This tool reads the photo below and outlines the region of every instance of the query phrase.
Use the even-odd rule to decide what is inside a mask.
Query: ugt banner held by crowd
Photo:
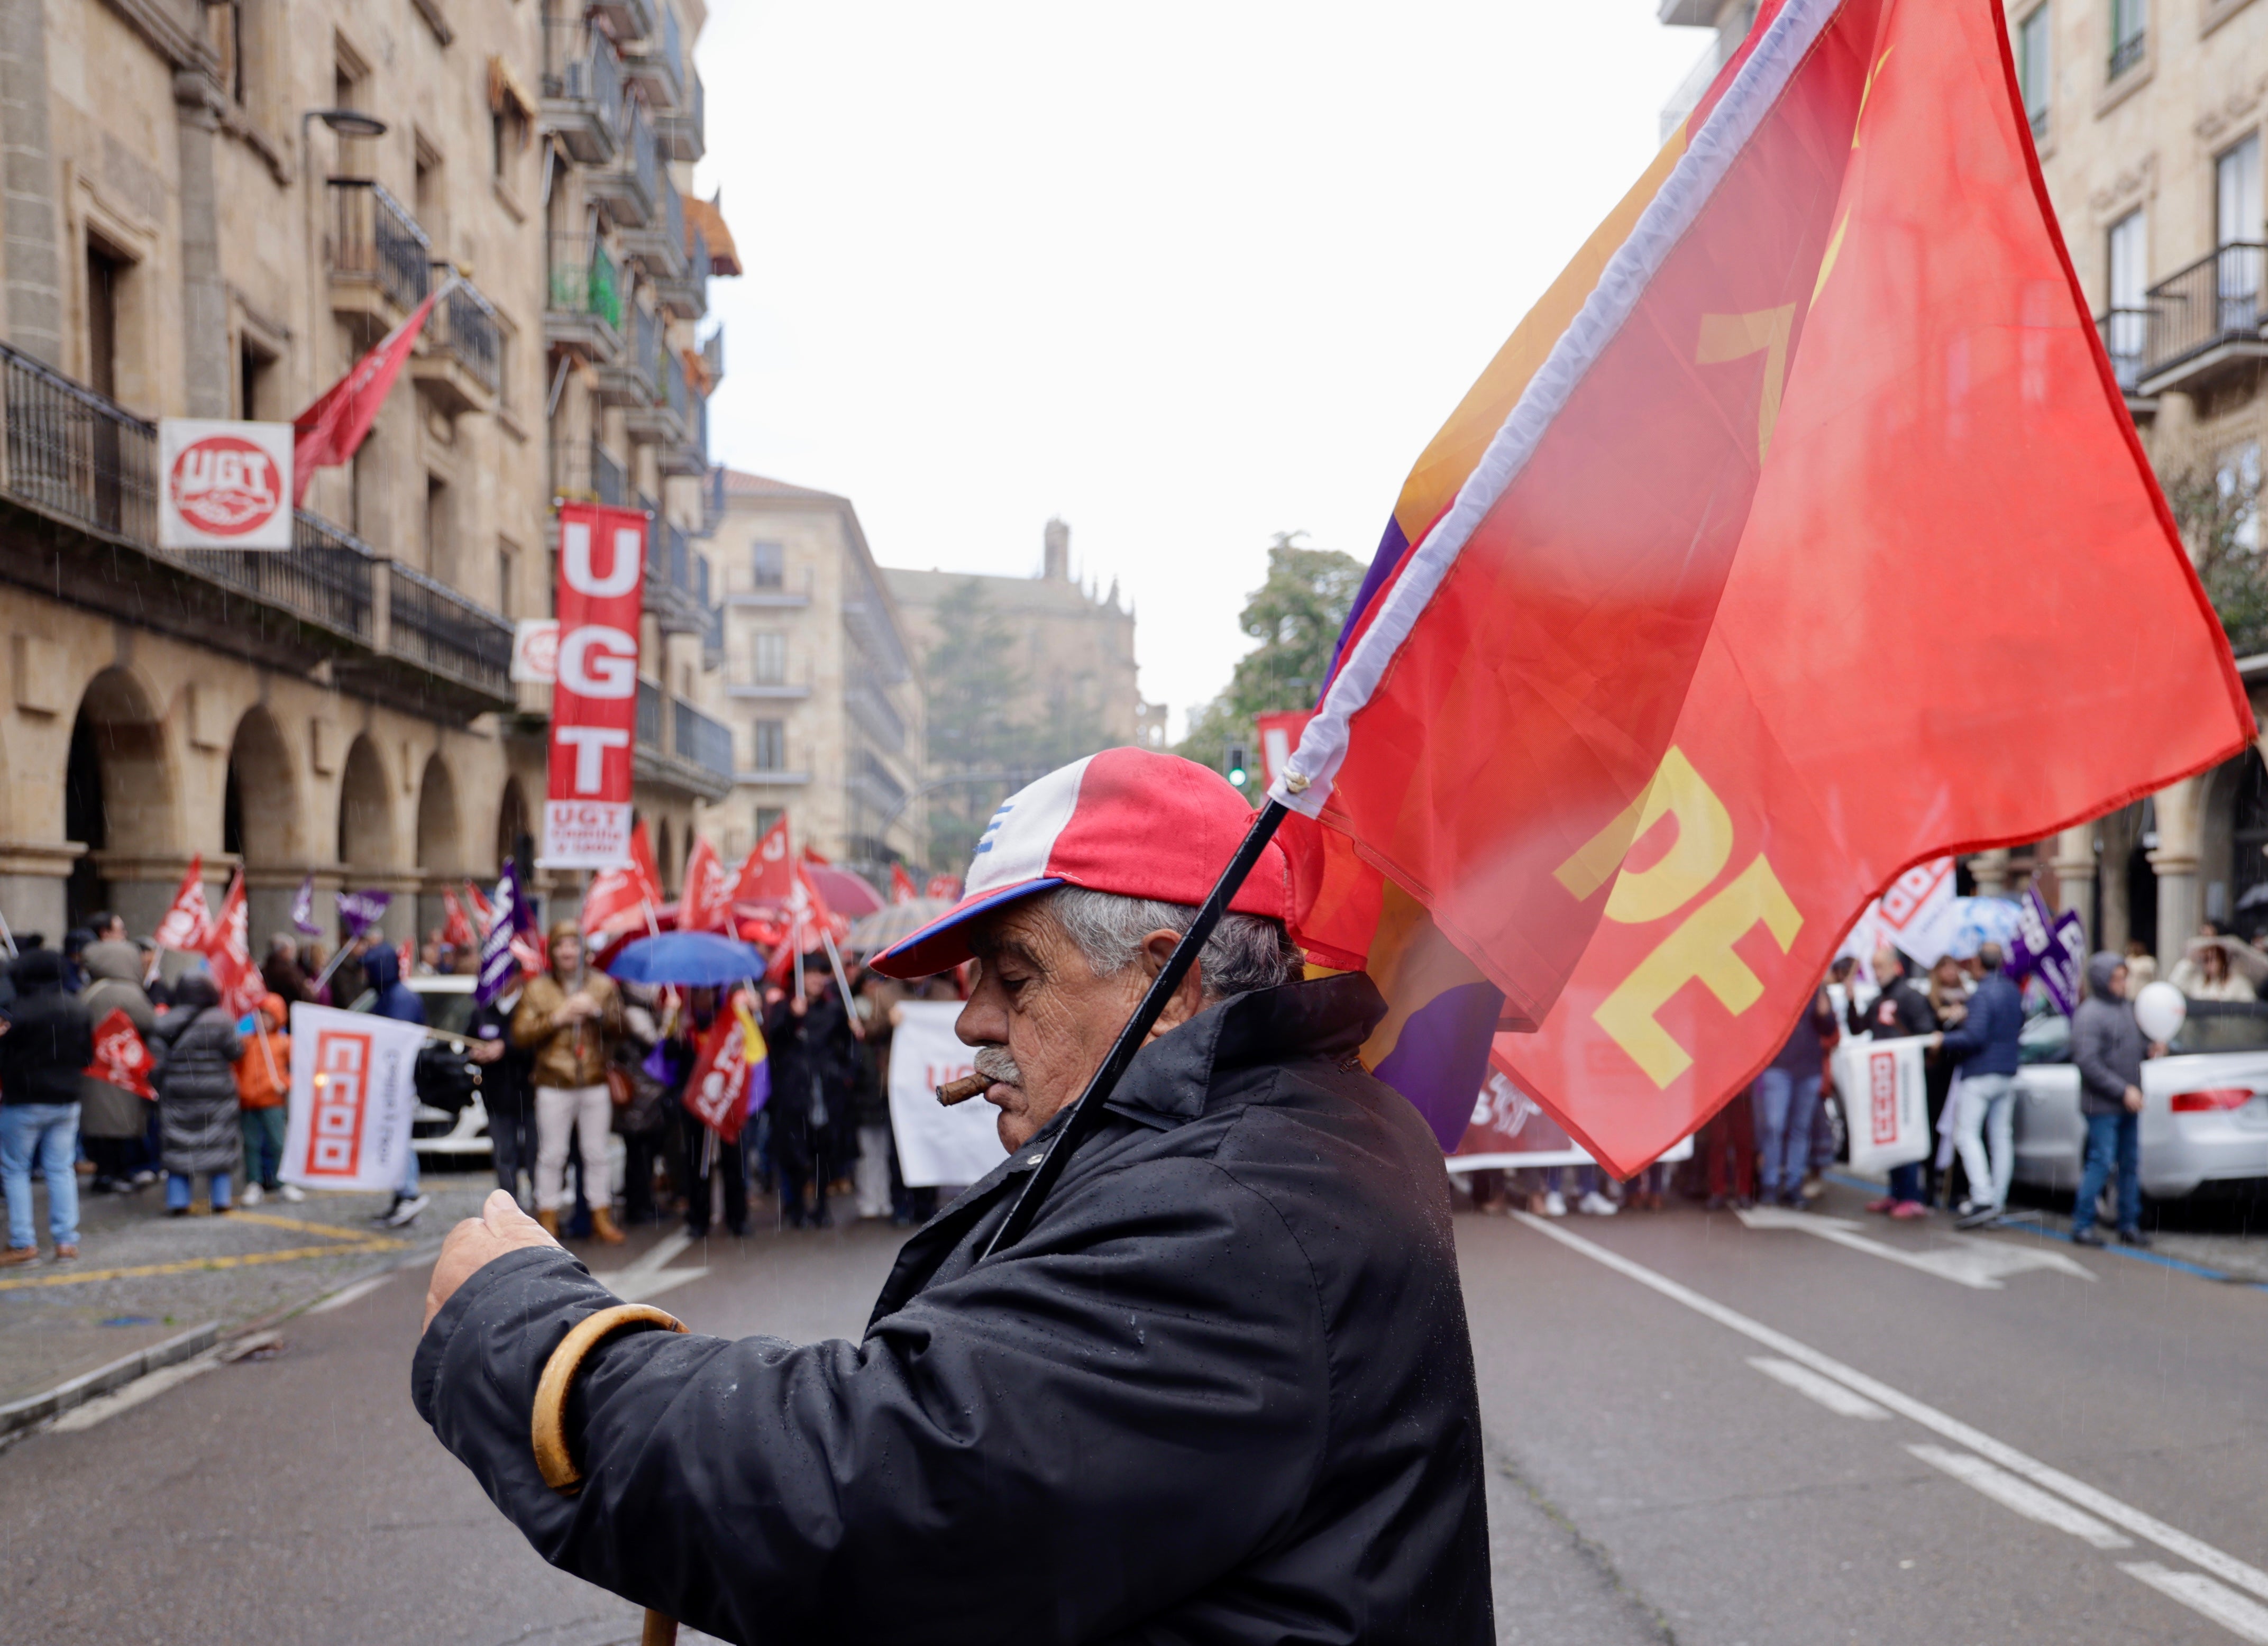
[[[1765,0],[1751,33],[1646,173],[1499,352],[1410,473],[1349,625],[1329,689],[1270,796],[1295,811],[1282,836],[1295,872],[1295,930],[1317,959],[1368,970],[1391,1006],[1364,1059],[1456,1141],[1485,1066],[1473,1032],[1497,1030],[1496,1062],[1602,1162],[1627,1173],[1694,1128],[1774,1055],[1859,911],[1909,867],[1946,856],[2040,839],[2228,758],[2255,731],[2225,640],[2155,484],[2049,208],[1995,0]],[[1428,255],[1458,255],[1454,230]]]
[[[415,1106],[414,1065],[426,1036],[421,1025],[297,1003],[291,1009],[291,1065],[282,1179],[304,1187],[341,1189],[393,1189],[402,1182]]]
[[[542,863],[550,867],[610,868],[630,862],[633,745],[636,725],[637,669],[647,523],[643,512],[578,503],[562,506],[557,596],[558,628]]]

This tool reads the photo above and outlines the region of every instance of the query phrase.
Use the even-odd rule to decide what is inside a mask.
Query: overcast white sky
[[[747,276],[711,285],[711,316],[724,320],[728,376],[712,407],[711,454],[740,467],[850,496],[882,564],[1022,575],[1036,570],[1048,517],[1071,523],[1074,565],[1136,601],[1142,692],[1171,706],[1174,735],[1247,647],[1234,614],[1263,575],[1270,533],[1295,529],[1367,562],[1410,463],[1517,320],[1654,152],[1658,109],[1705,46],[1705,33],[1659,26],[1653,0],[1400,0],[1389,7],[1224,0],[1107,7],[1055,0],[721,0],[698,46],[709,124],[700,192],[721,190]]]

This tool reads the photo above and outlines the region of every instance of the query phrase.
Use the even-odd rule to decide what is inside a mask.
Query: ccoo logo
[[[172,502],[184,520],[196,530],[217,536],[240,537],[255,532],[272,519],[283,503],[281,477],[269,454],[253,443],[233,435],[214,435],[197,440],[179,452],[167,480]]]

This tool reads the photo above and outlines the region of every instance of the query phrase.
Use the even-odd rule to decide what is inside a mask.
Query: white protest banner
[[[282,1179],[304,1187],[339,1189],[394,1189],[402,1182],[416,1101],[413,1074],[416,1058],[426,1038],[422,1025],[297,1003],[291,1008],[291,1069]]]
[[[290,550],[293,546],[293,470],[294,431],[292,424],[166,418],[159,424],[158,543],[163,549]]]
[[[1464,1136],[1444,1164],[1452,1173],[1488,1169],[1518,1169],[1593,1164],[1594,1157],[1499,1070],[1491,1069],[1478,1096]],[[1672,1164],[1691,1158],[1695,1143],[1690,1135],[1674,1144],[1657,1158]]]
[[[1917,1036],[1880,1040],[1846,1040],[1831,1053],[1830,1067],[1846,1122],[1850,1165],[1854,1172],[1874,1173],[1923,1159],[1933,1147],[1926,1101],[1924,1057],[1928,1037]]]
[[[957,1002],[906,1002],[892,1040],[887,1091],[902,1179],[910,1187],[975,1184],[1007,1157],[996,1133],[999,1111],[979,1096],[949,1107],[939,1104],[934,1089],[973,1071],[973,1050],[957,1039],[952,1028],[962,1008]]]
[[[1947,856],[1919,864],[1900,875],[1879,899],[1869,904],[1846,937],[1837,953],[1856,957],[1861,972],[1872,981],[1872,956],[1883,944],[1894,947],[1926,969],[1951,950],[1962,926],[1962,900],[1956,899],[1954,858]]]

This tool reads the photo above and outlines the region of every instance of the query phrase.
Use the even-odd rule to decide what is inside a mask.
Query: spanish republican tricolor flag
[[[1411,472],[1344,639],[1331,685],[1272,794],[1287,805],[1303,939],[1319,959],[1371,969],[1394,1007],[1367,1054],[1454,1144],[1490,1058],[1612,1168],[1631,1172],[1696,1127],[1771,1058],[1865,901],[1918,860],[2044,837],[2232,755],[2255,729],[2227,647],[2139,448],[2051,212],[1993,0],[1788,0],[1771,4],[1693,114],[1491,364]]]

